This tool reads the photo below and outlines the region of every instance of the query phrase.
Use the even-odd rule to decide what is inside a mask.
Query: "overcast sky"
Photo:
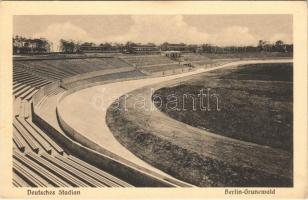
[[[292,15],[114,15],[72,16],[54,15],[52,16],[43,15],[39,16],[14,16],[14,35],[21,35],[32,38],[37,37],[44,37],[53,42],[55,47],[58,43],[59,39],[71,39],[86,42],[86,41],[98,43],[107,42],[124,42],[129,41],[145,43],[152,42],[158,44],[165,42],[177,43],[179,42],[199,44],[202,43],[208,43],[220,45],[255,45],[259,39],[267,40],[273,42],[280,39],[288,43],[292,43]]]

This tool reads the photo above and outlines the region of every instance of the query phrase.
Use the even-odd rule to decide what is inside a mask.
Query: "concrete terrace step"
[[[27,130],[30,135],[35,139],[37,143],[39,143],[44,150],[48,153],[51,154],[52,150],[52,148],[50,144],[46,141],[24,120],[26,119],[20,118],[16,117],[18,118],[16,118],[17,120],[24,129]]]
[[[81,180],[90,186],[95,187],[106,187],[107,185],[100,182],[89,176],[88,176],[81,171],[69,165],[64,162],[49,155],[45,153],[44,153],[40,156],[46,160],[53,164],[67,173],[72,175],[80,180]]]
[[[27,147],[27,143],[25,141],[19,134],[16,130],[13,130],[13,141],[16,145],[18,149],[22,152],[24,152],[26,147]]]
[[[25,87],[19,91],[15,93],[14,92],[15,97],[19,97],[24,93],[31,89],[33,87],[29,86],[27,86]]]
[[[36,174],[31,170],[20,163],[18,160],[14,159],[13,162],[13,171],[23,178],[29,185],[36,187],[45,187],[49,186],[48,182]]]
[[[25,181],[17,174],[15,174],[17,173],[13,171],[13,186],[16,187],[30,187],[30,185]]]
[[[24,100],[25,98],[28,102],[29,101],[31,100],[33,95],[39,90],[37,89],[34,90],[26,96],[24,96]]]
[[[49,171],[53,173],[55,175],[71,185],[71,186],[78,187],[88,187],[89,185],[70,174],[57,167],[53,164],[31,152],[30,152],[26,154],[27,157],[39,164]]]
[[[22,90],[26,88],[32,87],[31,86],[24,84],[20,84],[18,88],[17,86],[14,90],[13,88],[13,94],[17,95],[15,94]]]
[[[98,179],[102,181],[109,183],[107,184],[114,187],[115,186],[111,185],[112,182],[117,183],[113,185],[115,185],[125,187],[131,187],[133,186],[113,176],[108,173],[97,168],[79,159],[73,156],[68,156],[65,158],[65,162],[67,162],[71,163],[71,165],[77,166],[84,171],[94,176]],[[56,156],[56,158],[60,159],[59,156]]]
[[[21,82],[25,84],[29,82],[34,81],[41,78],[34,76],[33,76],[30,74],[29,73],[26,77],[22,77],[18,78],[13,76],[13,80],[16,81]]]
[[[24,93],[21,95],[20,96],[21,99],[23,100],[24,99],[30,94],[38,90],[39,89],[37,89],[34,87],[32,87],[32,88],[28,90]]]
[[[69,183],[63,180],[54,174],[49,170],[44,167],[40,162],[35,159],[40,158],[34,154],[25,154],[27,155],[22,154],[17,151],[13,151],[13,158],[16,159],[26,166],[34,172],[39,176],[43,178],[48,181],[49,184],[56,187],[67,187],[71,186]]]
[[[13,108],[14,116],[19,116],[19,115],[21,111],[20,112],[21,100],[20,98],[16,98],[13,103]]]
[[[43,81],[38,84],[34,85],[36,88],[40,88],[52,82],[49,82],[51,81],[45,80]]]
[[[13,125],[16,130],[23,138],[27,143],[32,150],[33,151],[37,153],[39,152],[40,146],[29,134],[17,121],[18,120],[14,119]]]
[[[62,155],[64,154],[64,150],[48,136],[39,128],[30,120],[32,119],[25,119],[26,122],[30,125],[32,129],[36,131],[40,136],[41,137],[51,145],[55,151]]]
[[[22,83],[15,81],[13,83],[13,90],[21,86],[22,85],[24,85]]]

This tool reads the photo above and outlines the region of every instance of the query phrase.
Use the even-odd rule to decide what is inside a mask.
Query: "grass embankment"
[[[292,72],[292,64],[260,64],[256,65],[242,66],[237,69],[221,70],[201,76],[177,86],[169,88],[162,88],[156,91],[154,95],[159,95],[162,99],[162,105],[160,110],[175,119],[185,123],[214,133],[233,138],[281,149],[292,152],[293,137],[292,133],[293,125],[293,95]],[[219,98],[210,97],[210,110],[205,111],[200,109],[201,99],[196,97],[194,102],[193,98],[183,98],[183,96],[188,94],[191,96],[197,97],[201,90],[207,91],[209,87],[211,92],[205,93],[212,95],[216,94]],[[177,97],[177,101],[179,110],[169,109],[175,105],[167,103],[171,94]],[[218,100],[218,107],[221,111],[217,111],[217,98]]]

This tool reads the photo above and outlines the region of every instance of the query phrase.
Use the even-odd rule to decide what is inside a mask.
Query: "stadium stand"
[[[182,54],[182,56],[184,59],[184,60],[188,61],[192,61],[192,62],[196,61],[199,62],[197,61],[211,60],[207,57],[199,54],[188,53],[186,54]]]
[[[28,72],[28,71],[20,67],[14,66],[13,69],[13,96],[16,98],[20,98],[29,101],[33,95],[37,92],[38,89],[52,82],[50,82],[50,81],[38,76]]]
[[[30,72],[44,78],[52,80],[60,80],[67,77],[73,76],[79,74],[105,69],[127,67],[133,67],[124,61],[119,58],[111,57],[105,57],[103,58],[91,58],[83,59],[79,58],[73,59],[53,59],[47,60],[49,59],[41,60],[22,60],[14,61],[14,66],[17,67],[26,69]]]
[[[41,88],[47,86],[51,89],[47,89],[43,100],[55,95],[62,93],[66,90],[60,87],[48,86],[52,82],[60,80],[64,78],[97,70],[113,68],[130,67],[132,66],[119,58],[94,58],[92,59],[76,59],[48,60],[14,61],[13,72],[13,92],[14,100],[13,105],[14,109],[13,128],[13,178],[12,182],[15,187],[49,187],[47,186],[61,187],[132,187],[132,185],[121,180],[106,172],[71,155],[61,147],[44,131],[32,122],[31,109],[32,96]],[[133,76],[136,73],[143,74],[139,72],[133,72]],[[115,75],[115,78],[120,75]],[[125,76],[124,74],[119,76]]]
[[[120,57],[124,60],[129,63],[130,63],[135,66],[140,67],[151,66],[163,64],[174,64],[175,62],[168,58],[168,57],[160,55],[145,55],[143,56],[126,56]]]
[[[73,79],[78,76],[83,76],[88,73],[97,71],[101,71],[99,77],[93,77],[92,80],[85,79],[77,84],[88,84],[94,81],[106,81],[120,79],[126,79],[140,77],[160,71],[181,69],[185,67],[165,56],[157,55],[133,56],[122,56],[115,57],[94,57],[50,59],[51,58],[21,59],[14,60],[13,65],[13,92],[14,100],[13,105],[14,109],[13,126],[13,178],[12,182],[15,187],[46,187],[50,186],[59,187],[132,187],[132,185],[121,180],[105,171],[77,158],[56,143],[50,135],[32,122],[32,105],[34,94],[39,97],[40,101],[36,106],[40,107],[44,104],[46,100],[51,99],[66,91],[61,85],[61,81],[68,78]],[[66,86],[72,87],[77,83],[73,82]],[[44,92],[40,91],[40,88],[44,88]]]
[[[187,54],[183,54],[181,59],[192,64],[194,66],[203,66],[209,64],[213,64],[211,63],[215,62],[206,56],[198,54],[189,53]]]
[[[84,162],[77,158],[71,155],[52,140],[47,134],[34,124],[30,118],[24,118],[19,115],[14,117],[13,122],[13,172],[13,185],[17,187],[31,186],[34,187],[49,187],[47,186],[64,187],[131,187],[131,185],[111,175],[104,171]],[[30,105],[29,101],[24,101],[24,104]]]
[[[146,73],[151,73],[149,74],[162,71],[176,70],[177,69],[188,68],[183,66],[182,66],[178,64],[170,64],[166,65],[160,65],[148,67],[142,68],[141,72],[142,71]]]

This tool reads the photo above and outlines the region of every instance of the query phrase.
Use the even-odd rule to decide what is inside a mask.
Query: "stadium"
[[[288,57],[246,58],[215,59],[199,54],[189,53],[183,55],[187,58],[184,65],[164,55],[143,55],[111,54],[103,55],[59,55],[18,57],[14,58],[13,79],[14,112],[13,131],[13,171],[14,175],[13,182],[15,186],[95,187],[192,187],[197,186],[242,185],[263,186],[267,184],[289,187],[292,183],[291,147],[285,148],[278,145],[273,147],[267,144],[241,138],[234,138],[229,135],[217,135],[207,130],[205,135],[196,125],[163,114],[157,110],[150,114],[143,111],[131,109],[126,113],[114,112],[110,107],[118,98],[126,94],[140,92],[150,98],[148,87],[154,88],[157,93],[163,88],[172,88],[201,74],[212,74],[223,70],[251,64],[274,63],[281,65],[293,62]],[[195,154],[196,149],[190,147],[191,143],[200,147],[201,156]],[[291,82],[278,82],[276,87],[284,87]],[[224,151],[213,148],[222,142]],[[220,177],[232,176],[231,182]],[[167,131],[171,126],[174,130],[172,134]],[[131,99],[128,99],[127,106],[132,106]],[[199,165],[209,166],[205,168],[198,168]],[[187,131],[187,124],[192,125]],[[200,138],[192,137],[202,134]],[[192,136],[186,136],[190,131]],[[237,156],[236,152],[243,152]]]
[[[12,182],[15,187],[218,187],[293,187],[293,44],[289,41],[290,31],[286,27],[292,28],[292,18],[286,16],[268,17],[277,28],[263,27],[264,16],[247,16],[247,22],[242,21],[242,16],[205,16],[42,16],[38,18],[28,16],[16,18],[13,42],[13,137]],[[26,18],[31,19],[31,29],[23,23]],[[98,28],[97,24],[104,24],[105,29]],[[97,23],[89,23],[94,18]],[[279,20],[287,24],[282,26]],[[241,28],[237,23],[243,23]]]

